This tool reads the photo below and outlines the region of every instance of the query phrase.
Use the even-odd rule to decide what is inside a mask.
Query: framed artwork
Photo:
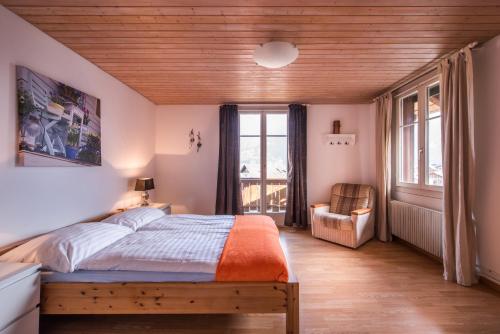
[[[18,114],[18,146],[17,165],[22,166],[101,166],[101,115],[99,99],[22,66],[16,66]]]

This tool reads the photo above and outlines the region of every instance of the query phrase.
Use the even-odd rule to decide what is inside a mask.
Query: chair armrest
[[[311,205],[312,210],[313,209],[317,208],[331,206],[328,204],[321,203],[323,204],[315,204]]]
[[[313,216],[317,213],[321,213],[328,212],[330,209],[330,205],[328,204],[315,204],[310,206],[311,217],[311,221],[313,220]]]
[[[363,215],[371,212],[373,210],[370,208],[366,208],[362,209],[358,209],[351,212],[351,215]]]

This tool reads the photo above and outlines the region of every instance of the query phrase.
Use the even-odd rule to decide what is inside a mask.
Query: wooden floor
[[[500,333],[500,294],[481,285],[471,288],[465,288],[442,280],[442,269],[440,264],[398,243],[385,244],[374,240],[357,250],[352,250],[323,241],[312,238],[309,233],[282,230],[292,259],[292,266],[300,282],[301,322],[301,333],[319,334],[334,333]],[[105,333],[147,334],[168,333],[284,333],[285,319],[283,315],[213,316],[184,316],[178,316],[44,317],[41,323],[42,333],[100,334]]]

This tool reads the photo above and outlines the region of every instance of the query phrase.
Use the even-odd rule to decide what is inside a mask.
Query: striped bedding
[[[134,225],[137,230],[122,225],[120,222],[75,224],[35,238],[0,257],[0,261],[21,262],[41,262],[44,270],[50,270],[50,280],[77,281],[81,279],[88,281],[94,278],[105,276],[105,281],[124,280],[157,280],[205,281],[214,279],[218,281],[286,281],[288,277],[286,258],[280,244],[278,230],[270,217],[260,216],[211,216],[189,215],[166,215],[157,219]],[[139,273],[146,273],[143,279]],[[60,266],[69,261],[70,265]],[[115,274],[107,275],[111,271]]]
[[[203,273],[215,274],[216,268],[227,238],[234,222],[234,216],[167,215],[141,227],[134,233],[128,235],[100,251],[80,262],[77,269],[82,270],[118,270],[168,272]]]
[[[166,230],[171,231],[181,231],[185,232],[190,231],[208,231],[215,232],[213,231],[229,232],[233,225],[235,217],[231,215],[205,215],[183,214],[178,214],[176,215],[166,215],[147,224],[138,229],[138,231]]]

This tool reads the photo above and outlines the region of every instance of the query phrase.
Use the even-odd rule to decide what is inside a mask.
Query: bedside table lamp
[[[141,191],[143,192],[141,196],[141,206],[148,206],[149,204],[148,199],[149,201],[149,195],[148,190],[151,190],[155,188],[153,178],[140,178],[136,180],[135,191]]]

